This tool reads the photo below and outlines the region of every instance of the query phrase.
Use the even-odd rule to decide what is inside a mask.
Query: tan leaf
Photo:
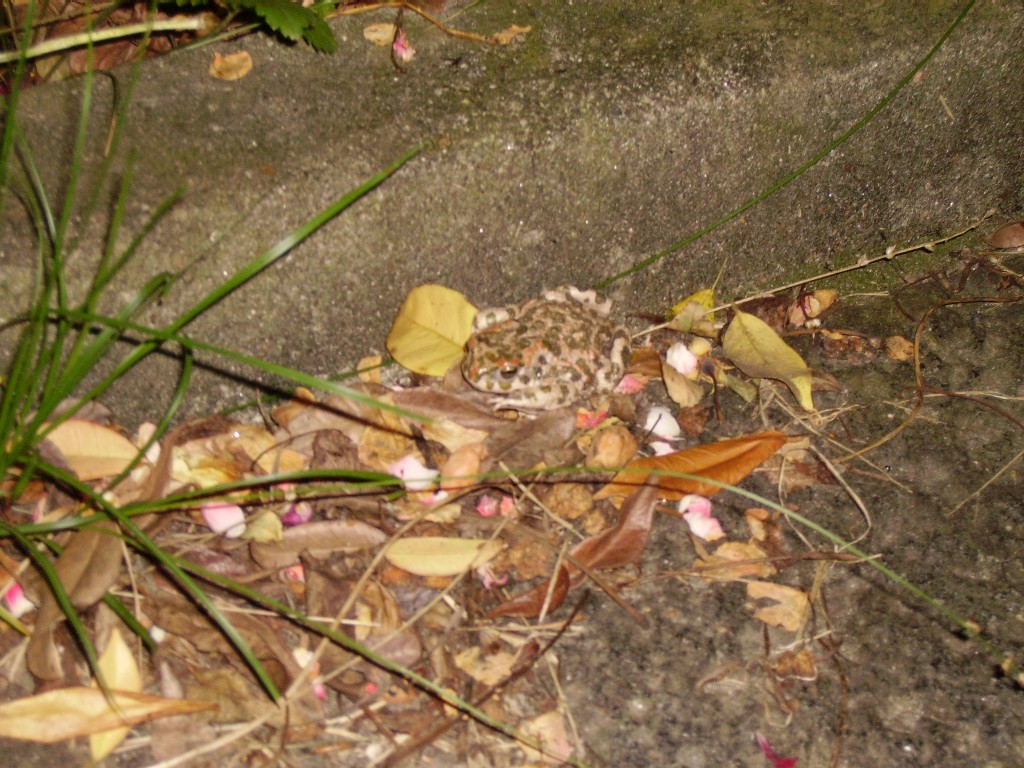
[[[783,341],[779,335],[765,322],[753,315],[736,310],[735,316],[723,336],[722,341],[724,355],[745,374],[753,378],[769,378],[781,380],[789,387],[800,404],[806,411],[814,411],[814,406],[811,394],[812,374],[800,355]]]
[[[253,69],[253,62],[250,53],[246,51],[240,51],[235,53],[223,55],[219,53],[214,53],[214,58],[208,71],[215,78],[227,81],[232,81],[240,79],[247,75]]]
[[[465,344],[471,334],[472,322],[477,310],[461,293],[435,283],[415,287],[407,296],[389,332],[386,341],[387,349],[398,363],[411,371],[433,376],[443,376],[452,365],[463,356]]]
[[[468,569],[478,567],[490,561],[504,548],[504,544],[499,540],[471,539],[451,537],[412,537],[397,540],[386,549],[385,557],[392,565],[419,576],[451,576],[459,574]]]
[[[753,542],[724,542],[710,555],[701,551],[698,561],[694,563],[694,568],[705,581],[712,582],[738,581],[754,577],[765,577],[774,575],[775,571],[764,550]]]
[[[531,31],[532,27],[528,26],[511,25],[507,28],[498,32],[491,36],[491,40],[495,43],[501,45],[506,45],[513,41],[518,36],[523,35]]]
[[[626,468],[615,475],[610,483],[594,495],[597,500],[626,495],[645,482],[652,471],[685,473],[733,484],[738,483],[787,441],[786,435],[778,432],[766,432],[697,446],[663,456],[643,457],[631,462]],[[678,499],[689,493],[710,496],[721,490],[719,486],[697,480],[661,475],[658,479],[662,498]]]
[[[693,407],[702,401],[706,392],[699,382],[688,377],[666,363],[662,363],[662,376],[668,395],[674,402],[682,407]]]
[[[456,666],[475,680],[489,686],[494,686],[499,684],[511,674],[516,655],[506,651],[500,651],[484,655],[484,651],[478,646],[473,646],[455,655],[453,659]]]
[[[375,23],[366,26],[363,30],[363,35],[365,39],[378,46],[387,46],[392,44],[396,34],[396,28],[394,24],[388,23]]]
[[[792,632],[798,632],[806,620],[809,608],[809,598],[806,592],[796,588],[771,582],[755,581],[747,583],[747,593],[750,598],[756,600],[766,599],[774,601],[773,604],[755,609],[754,617],[767,624],[779,627]]]
[[[42,743],[52,743],[169,716],[208,710],[215,707],[209,702],[166,698],[138,693],[116,691],[111,692],[118,711],[112,709],[103,692],[99,688],[70,687],[0,704],[0,736]]]
[[[125,437],[112,429],[93,422],[77,419],[69,419],[56,426],[46,439],[59,449],[64,458],[80,480],[90,481],[119,474],[138,454],[138,449]]]
[[[111,632],[107,645],[99,659],[99,667],[108,686],[113,690],[137,693],[142,692],[142,677],[132,652],[124,640],[119,629],[115,627]],[[117,728],[92,734],[90,738],[90,750],[93,760],[98,762],[111,753],[128,735],[130,728],[125,725]]]
[[[533,761],[540,760],[547,764],[564,765],[570,758],[573,750],[565,720],[561,713],[556,710],[551,710],[523,723],[523,731],[528,735],[539,741],[546,750],[547,754],[541,753],[523,745],[524,750]]]
[[[254,560],[264,568],[282,568],[299,561],[299,553],[307,551],[315,558],[323,558],[334,552],[353,552],[382,545],[389,538],[381,530],[360,521],[339,519],[326,521],[315,521],[285,529],[279,542],[268,544],[253,543],[250,547],[250,553]]]
[[[105,521],[91,527],[76,531],[54,565],[61,582],[75,607],[80,609],[94,605],[115,582],[120,572],[121,543],[111,522]],[[47,590],[44,594],[26,654],[27,666],[35,676],[45,680],[58,680],[63,674],[53,632],[64,617],[51,591]]]

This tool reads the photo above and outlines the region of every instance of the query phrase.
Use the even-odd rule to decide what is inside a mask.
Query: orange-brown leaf
[[[497,606],[487,614],[487,618],[494,618],[502,616],[517,616],[533,618],[539,616],[544,605],[549,589],[550,580],[546,580],[516,597]],[[568,573],[565,567],[560,567],[555,578],[555,584],[551,592],[551,598],[548,604],[548,611],[552,612],[561,606],[570,588],[570,581]]]
[[[630,462],[624,470],[616,474],[612,481],[595,495],[596,499],[624,496],[643,484],[652,472],[662,473],[659,477],[660,494],[663,498],[678,499],[687,494],[710,496],[721,490],[718,485],[698,480],[671,476],[665,473],[682,473],[699,476],[729,484],[736,484],[774,453],[786,442],[786,436],[779,432],[764,432],[747,436],[696,446],[663,456],[644,457]]]

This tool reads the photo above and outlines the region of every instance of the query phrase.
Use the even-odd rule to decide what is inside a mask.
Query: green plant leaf
[[[228,4],[249,10],[263,19],[269,27],[290,40],[303,39],[318,50],[329,53],[337,50],[337,43],[330,29],[320,16],[313,11],[291,0],[232,0]]]

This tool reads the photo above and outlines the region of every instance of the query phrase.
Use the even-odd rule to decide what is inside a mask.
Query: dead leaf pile
[[[710,294],[683,304],[673,324],[691,329],[685,355],[651,347],[635,355],[633,374],[641,385],[587,410],[570,408],[511,418],[451,381],[477,310],[461,296],[441,286],[424,286],[410,293],[386,342],[395,359],[423,378],[414,386],[388,388],[369,373],[345,395],[318,397],[305,389],[269,412],[265,427],[213,417],[182,425],[140,453],[153,427],[128,438],[110,426],[72,418],[51,431],[42,449],[46,460],[99,489],[120,510],[146,509],[131,519],[204,588],[234,629],[229,637],[181,589],[177,575],[124,546],[125,525],[106,518],[54,538],[61,551],[52,568],[102,652],[97,680],[54,592],[12,547],[0,563],[30,602],[22,615],[30,628],[25,665],[8,679],[28,690],[26,671],[57,689],[0,704],[0,722],[38,721],[33,728],[13,726],[3,733],[40,741],[91,735],[95,760],[115,749],[133,723],[203,711],[202,725],[247,721],[278,729],[287,743],[327,738],[336,719],[345,718],[344,749],[399,734],[414,740],[403,747],[457,748],[442,734],[456,721],[447,706],[380,668],[397,664],[470,702],[487,702],[486,715],[515,725],[553,756],[574,755],[560,703],[541,694],[528,671],[539,659],[537,641],[504,629],[510,617],[545,620],[574,602],[573,591],[584,585],[614,601],[641,625],[647,623],[626,592],[654,532],[660,500],[679,501],[694,532],[718,527],[706,504],[704,529],[688,516],[728,484],[737,484],[779,452],[811,467],[814,461],[781,431],[759,431],[682,448],[683,431],[700,434],[708,422],[691,418],[710,382],[756,398],[756,378],[783,380],[804,409],[812,411],[810,372],[794,350],[755,315],[736,312],[722,337],[719,359],[704,334],[718,335]],[[709,582],[745,581],[754,619],[800,636],[812,615],[808,593],[774,578],[797,558],[784,550],[778,521],[761,511],[750,511],[748,541],[722,540],[710,551],[696,536],[692,573]],[[690,389],[688,405],[639,425],[632,393],[671,369],[670,393]],[[48,485],[19,501],[39,521],[53,521],[90,511],[82,502]],[[147,651],[101,601],[120,602],[144,628]],[[176,746],[154,724],[153,754],[171,757]],[[637,455],[652,434],[669,448],[656,455]],[[265,694],[270,687],[287,695],[288,707],[276,707]],[[328,641],[313,622],[344,634],[345,641]],[[49,712],[60,714],[67,727],[51,727]],[[20,638],[8,630],[5,649],[13,649]],[[253,672],[253,660],[267,673],[262,682]],[[492,695],[505,687],[526,697]]]

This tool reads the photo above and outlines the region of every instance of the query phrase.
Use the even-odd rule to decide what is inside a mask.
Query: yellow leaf
[[[79,419],[69,419],[59,424],[46,438],[56,446],[80,480],[90,481],[119,474],[138,454],[138,449],[126,438],[114,430],[96,423]]]
[[[142,689],[142,678],[133,654],[121,635],[119,629],[115,627],[112,631],[106,647],[99,659],[99,667],[107,684],[112,690],[139,693]],[[90,750],[94,762],[98,762],[111,753],[128,735],[130,728],[125,725],[113,729],[92,734],[90,738]]]
[[[365,39],[378,46],[390,46],[395,39],[396,33],[396,28],[394,24],[388,23],[374,23],[366,26],[363,30],[363,35]]]
[[[772,605],[756,608],[754,617],[767,624],[779,627],[792,632],[797,632],[803,625],[809,609],[809,598],[806,592],[789,586],[768,582],[755,581],[747,583],[747,593],[752,600],[767,599],[774,601]]]
[[[443,376],[452,365],[463,356],[465,344],[471,334],[473,318],[478,310],[458,292],[437,284],[427,284],[413,289],[405,299],[387,337],[386,346],[396,361],[404,367],[414,372],[435,376]]]
[[[472,567],[479,567],[494,558],[505,547],[502,542],[495,540],[436,537],[416,537],[397,540],[385,551],[385,558],[393,565],[410,573],[421,576],[451,576],[456,575]]]
[[[282,541],[283,525],[279,516],[271,510],[265,510],[248,523],[242,538],[260,543],[269,543]]]
[[[216,53],[208,71],[215,78],[227,81],[232,81],[240,79],[247,75],[253,69],[253,61],[250,53],[246,51],[242,51],[224,55]]]
[[[814,410],[811,392],[812,376],[810,370],[798,353],[785,343],[768,324],[751,314],[738,311],[722,338],[723,350],[726,357],[744,373],[753,378],[769,378],[781,380],[790,388],[801,406],[808,411]]]
[[[72,687],[45,692],[38,695],[7,702],[0,706],[0,736],[42,743],[52,743],[160,718],[217,708],[212,702],[166,698],[138,693],[112,691],[117,710],[112,709],[103,692],[99,688]]]
[[[698,291],[683,299],[672,307],[667,314],[667,319],[671,319],[680,313],[691,303],[696,304],[705,314],[715,306],[714,293],[714,288],[706,288]]]

